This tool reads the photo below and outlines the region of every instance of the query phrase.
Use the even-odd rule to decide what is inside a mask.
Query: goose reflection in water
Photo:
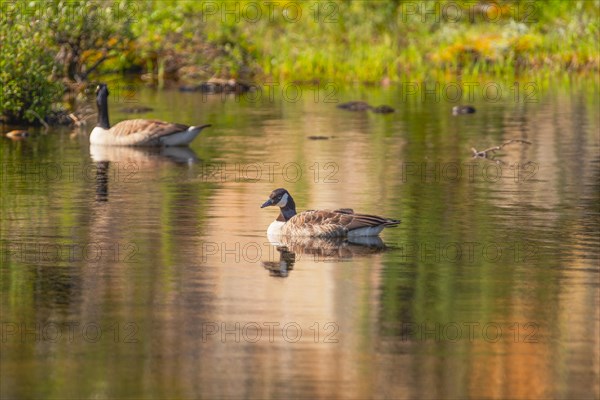
[[[195,152],[188,147],[174,147],[152,148],[117,146],[112,146],[90,145],[90,155],[93,161],[97,162],[104,161],[123,163],[134,163],[139,167],[156,167],[162,164],[166,163],[185,164],[190,165],[200,162]]]
[[[110,164],[108,161],[100,161],[94,163],[96,168],[96,198],[95,198],[97,202],[104,202],[108,201],[108,180]]]
[[[303,259],[317,262],[349,260],[358,257],[366,257],[385,252],[388,248],[380,237],[376,236],[372,237],[340,238],[341,237],[331,238],[296,237],[273,235],[268,235],[269,242],[274,246],[279,253],[279,261],[262,261],[263,267],[269,271],[270,276],[279,277],[287,277],[297,261],[301,261]]]
[[[282,277],[284,278],[288,276],[290,271],[292,270],[295,263],[295,253],[291,252],[284,246],[277,246],[276,249],[279,253],[280,257],[280,261],[266,261],[262,263],[264,268],[268,270],[270,276],[277,277]]]
[[[133,174],[141,169],[152,169],[164,164],[168,164],[191,165],[199,162],[197,155],[193,150],[187,147],[177,147],[145,148],[135,147],[90,145],[90,156],[93,161],[96,168],[96,202],[104,202],[108,201],[109,183],[111,163],[117,164],[117,169],[114,173]]]

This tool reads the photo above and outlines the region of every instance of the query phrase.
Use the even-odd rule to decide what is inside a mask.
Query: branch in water
[[[497,150],[500,150],[506,146],[513,143],[520,143],[527,144],[531,145],[532,143],[529,141],[521,139],[512,139],[505,142],[500,145],[496,146],[480,151],[479,151],[472,147],[471,150],[473,154],[473,158],[489,158],[488,153],[492,152],[493,155]]]

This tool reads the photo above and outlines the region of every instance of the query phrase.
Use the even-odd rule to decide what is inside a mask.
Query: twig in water
[[[473,158],[489,158],[489,153],[495,154],[496,151],[501,149],[506,146],[513,143],[522,143],[531,145],[532,143],[526,140],[520,139],[512,139],[505,142],[500,145],[496,146],[480,151],[479,151],[472,147],[471,150],[473,154]]]

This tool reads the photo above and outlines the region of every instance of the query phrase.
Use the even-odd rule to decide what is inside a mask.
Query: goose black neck
[[[97,126],[106,129],[110,129],[108,110],[108,96],[106,93],[100,92],[97,97],[96,100],[98,111],[98,119]]]
[[[288,195],[288,199],[287,204],[283,207],[280,208],[280,214],[277,219],[277,221],[280,221],[285,222],[292,218],[296,214],[296,210],[295,203],[292,197]]]

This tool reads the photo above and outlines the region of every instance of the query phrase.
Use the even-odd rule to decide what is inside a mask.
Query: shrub
[[[52,54],[48,50],[42,35],[34,24],[12,24],[9,18],[1,18],[0,23],[0,40],[2,44],[0,52],[0,113],[7,122],[17,123],[26,122],[33,122],[37,119],[36,114],[43,118],[48,113],[53,102],[62,95],[62,85],[51,80],[54,63]]]

